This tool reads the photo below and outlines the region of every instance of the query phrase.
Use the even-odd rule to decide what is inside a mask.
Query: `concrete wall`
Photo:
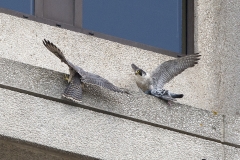
[[[153,97],[142,94],[135,85],[130,64],[134,63],[149,72],[159,64],[173,58],[164,55],[86,35],[0,13],[1,32],[0,37],[0,65],[2,70],[0,78],[0,102],[1,125],[0,132],[2,136],[0,140],[1,148],[0,154],[9,156],[5,159],[17,159],[18,155],[22,152],[20,149],[10,158],[9,155],[16,146],[16,142],[7,140],[3,137],[12,137],[20,141],[22,145],[17,145],[18,148],[24,148],[23,141],[34,143],[28,147],[29,153],[39,153],[40,157],[44,154],[45,158],[54,156],[57,160],[62,156],[74,159],[74,158],[133,159],[240,159],[240,126],[240,96],[239,92],[240,88],[240,61],[238,41],[240,37],[239,27],[240,1],[236,0],[225,1],[221,0],[197,0],[195,4],[195,50],[201,52],[202,57],[198,65],[187,70],[167,84],[165,88],[177,93],[184,93],[184,98],[177,104],[171,107]],[[128,96],[100,90],[96,91],[97,97],[93,95],[94,88],[86,89],[82,104],[78,105],[61,99],[61,94],[66,84],[62,79],[64,73],[68,73],[68,68],[46,49],[41,43],[44,38],[50,40],[62,50],[70,61],[88,71],[101,75],[118,86],[128,89],[135,94]],[[48,150],[39,150],[39,146],[33,144],[38,144],[48,147]],[[73,153],[75,156],[63,155],[61,150]],[[6,144],[9,149],[4,149]]]
[[[240,1],[236,0],[225,1],[223,0],[198,0],[195,6],[196,15],[195,18],[195,48],[203,53],[203,63],[199,72],[199,77],[197,80],[200,85],[200,89],[205,92],[200,92],[196,89],[197,93],[201,93],[200,97],[202,97],[198,106],[202,106],[209,110],[215,110],[225,114],[227,113],[232,114],[239,114],[240,98],[239,94],[240,86],[240,66],[239,64],[240,60],[240,56],[239,51],[240,47],[239,43],[240,35],[239,28],[240,24],[239,17],[240,11],[238,6],[240,5]]]

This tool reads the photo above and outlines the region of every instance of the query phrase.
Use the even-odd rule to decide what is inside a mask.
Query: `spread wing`
[[[115,92],[126,92],[124,91],[123,91],[111,83],[107,80],[99,76],[85,71],[81,68],[77,66],[76,66],[67,60],[60,49],[55,46],[54,44],[49,41],[44,39],[43,42],[44,46],[55,55],[63,62],[68,65],[68,66],[74,70],[80,75],[81,81],[81,82],[93,85],[97,85],[102,87],[105,88],[106,88]]]
[[[86,73],[83,69],[77,66],[76,66],[67,60],[61,50],[52,43],[49,41],[44,39],[43,42],[44,46],[51,52],[56,56],[63,62],[68,65],[68,66],[74,70],[79,73],[80,76],[84,76]]]
[[[110,90],[116,92],[123,92],[121,93],[126,92],[122,90],[116,86],[112,84],[112,83],[98,75],[84,71],[80,67],[76,66],[74,66],[75,71],[81,75],[81,81],[86,84],[94,85],[98,85],[99,86]]]
[[[181,73],[186,69],[193,66],[198,63],[199,57],[202,56],[198,54],[200,53],[196,53],[191,55],[190,55],[180,58],[172,60],[167,61],[158,66],[153,72],[151,76],[153,80],[153,87],[158,89],[162,89],[165,84],[171,80],[176,76]]]
[[[68,65],[67,59],[65,57],[59,48],[57,48],[54,44],[49,41],[45,39],[43,41],[44,46],[51,52],[60,59],[60,60]]]

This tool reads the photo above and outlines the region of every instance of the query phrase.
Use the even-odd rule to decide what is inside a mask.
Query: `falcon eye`
[[[140,73],[139,69],[138,71],[137,69],[135,72],[135,75],[139,75]]]

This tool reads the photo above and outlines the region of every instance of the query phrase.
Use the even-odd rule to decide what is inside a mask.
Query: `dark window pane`
[[[34,15],[34,0],[0,0],[0,7],[3,8],[4,8],[20,12],[31,15]]]
[[[182,0],[83,0],[83,28],[106,34],[107,34],[133,41],[164,49],[175,52],[180,53],[182,52]]]

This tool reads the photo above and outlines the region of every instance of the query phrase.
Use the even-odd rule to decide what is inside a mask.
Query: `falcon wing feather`
[[[96,75],[92,73],[86,72],[85,76],[83,77],[82,78],[82,82],[87,84],[96,85],[97,85],[104,88],[108,89],[115,92],[123,92],[121,93],[125,92],[121,90],[121,89],[114,85],[110,82],[107,80],[103,78],[98,75]]]
[[[81,75],[81,81],[84,83],[92,85],[96,85],[100,86],[104,88],[106,88],[115,92],[123,92],[122,90],[117,87],[107,80],[98,75],[84,71],[83,69],[77,66],[73,66],[73,69],[78,73]],[[70,65],[72,65],[71,62]]]
[[[81,68],[77,66],[76,66],[66,59],[64,55],[61,50],[52,43],[49,41],[44,39],[43,42],[44,46],[51,52],[55,55],[63,62],[69,66],[69,67],[73,69],[77,72],[78,72],[80,76],[82,76],[87,73]]]
[[[82,82],[88,84],[102,86],[100,87],[106,88],[115,92],[126,92],[124,91],[123,91],[111,83],[107,80],[103,78],[98,75],[93,74],[85,71],[81,68],[73,64],[66,59],[61,50],[54,45],[54,44],[49,41],[44,39],[43,42],[46,48],[59,58],[60,60],[66,64],[71,68],[77,72],[80,76]]]
[[[44,46],[51,52],[56,56],[63,62],[67,64],[67,60],[59,48],[57,48],[54,44],[49,41],[45,39],[43,41]]]
[[[202,56],[198,54],[200,53],[196,53],[194,54],[176,59],[167,61],[158,66],[154,71],[153,71],[151,76],[153,80],[153,84],[154,88],[161,89],[162,89],[165,84],[171,80],[176,76],[181,73],[186,69],[192,67],[196,64],[197,64],[200,56]]]

